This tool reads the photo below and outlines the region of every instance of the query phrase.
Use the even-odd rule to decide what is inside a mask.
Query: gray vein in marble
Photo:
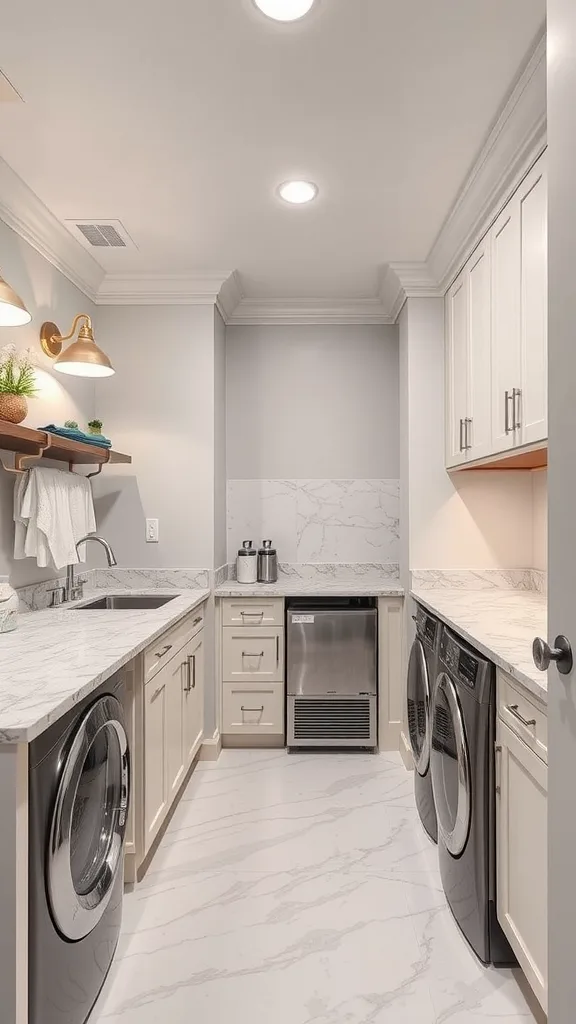
[[[210,591],[204,588],[181,590],[173,600],[158,609],[146,610],[80,611],[76,605],[30,613],[21,617],[17,631],[0,635],[0,743],[29,742],[144,649],[169,628],[209,597]],[[173,597],[173,590],[165,588],[155,592]],[[102,590],[92,591],[93,596],[102,597]],[[120,588],[116,587],[109,591],[116,594]],[[92,595],[85,593],[84,601]]]
[[[414,588],[410,595],[435,614],[499,667],[509,674],[543,703],[547,705],[547,674],[537,671],[532,659],[532,644],[534,636],[547,636],[547,604],[544,596],[536,592],[498,589],[482,590],[428,590]]]
[[[94,570],[94,586],[100,588],[118,587],[131,589],[148,587],[157,588],[176,588],[193,589],[210,587],[211,570],[205,569],[188,569],[126,568],[119,567]]]
[[[278,582],[271,584],[240,584],[232,577],[215,588],[215,597],[312,596],[398,596],[404,593],[399,580],[399,563],[280,563]]]
[[[502,589],[544,592],[546,573],[532,569],[515,569],[509,570],[491,569],[489,570],[416,570],[412,572],[412,586],[420,590],[445,589],[479,590]]]

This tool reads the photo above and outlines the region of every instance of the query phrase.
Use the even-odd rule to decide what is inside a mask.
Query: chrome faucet
[[[64,602],[74,601],[82,598],[85,579],[76,580],[75,575],[75,568],[74,564],[69,564],[67,568],[66,584],[65,585],[63,598]],[[103,538],[94,534],[90,534],[79,540],[76,545],[77,552],[81,544],[87,543],[89,541],[94,541],[100,544],[104,548],[106,555],[109,567],[113,567],[118,564],[115,556],[108,542]]]

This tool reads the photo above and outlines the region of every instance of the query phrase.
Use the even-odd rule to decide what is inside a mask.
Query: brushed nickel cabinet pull
[[[464,420],[461,418],[459,422],[460,425],[459,430],[459,449],[461,453],[463,450],[463,432]]]
[[[496,779],[495,792],[499,795],[501,792],[500,764],[502,752],[502,745],[495,745],[496,763]]]
[[[507,710],[518,720],[526,727],[531,727],[536,725],[536,719],[531,719],[529,720],[523,717],[523,715],[519,712],[518,705],[506,705]]]
[[[512,393],[513,411],[513,430],[520,429],[522,425],[521,420],[521,402],[522,390],[520,389],[514,388]]]
[[[279,650],[280,646],[279,641],[279,634],[277,634],[276,639],[276,662],[277,668],[279,665]]]
[[[197,616],[193,621],[192,626],[194,626],[198,624],[202,621],[202,616]]]
[[[241,711],[244,712],[248,712],[261,713],[265,710],[263,704],[262,706],[255,708],[251,708],[243,706],[241,706]]]
[[[163,657],[167,654],[169,650],[171,650],[173,645],[172,644],[168,644],[159,652],[155,653],[155,657],[159,659]]]
[[[256,612],[251,612],[241,611],[240,614],[242,618],[249,617],[257,617],[261,619],[264,617],[264,611]]]
[[[253,653],[243,651],[242,654],[243,659],[245,657],[260,658],[264,657],[264,651],[256,653],[252,652]]]
[[[512,418],[514,419],[514,409],[515,397],[514,399],[515,389],[511,394],[507,389],[505,392],[505,434],[507,435],[514,430],[514,424],[510,425],[509,404],[512,401],[513,410],[513,414]]]

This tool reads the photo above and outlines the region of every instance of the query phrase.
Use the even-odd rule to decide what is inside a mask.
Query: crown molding
[[[547,114],[546,69],[546,37],[544,29],[501,110],[466,180],[430,251],[426,262],[431,278],[437,282],[443,295],[470,254],[486,232],[529,168],[546,146]]]
[[[237,271],[233,271],[222,284],[218,294],[216,304],[220,314],[225,324],[228,324],[234,312],[244,298],[243,290],[239,273]]]
[[[228,325],[304,325],[323,324],[327,325],[346,324],[388,324],[394,322],[379,298],[355,299],[255,299],[243,298],[228,319]]]
[[[0,157],[0,219],[4,222],[89,298],[94,301],[105,275],[104,271],[88,252],[76,241],[70,233],[7,163]]]
[[[149,305],[193,305],[216,304],[221,290],[231,275],[229,271],[220,274],[198,275],[106,274],[96,296],[96,305],[124,305],[128,304]]]

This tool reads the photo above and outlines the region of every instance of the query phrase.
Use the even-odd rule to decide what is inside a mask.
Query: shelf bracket
[[[12,465],[7,465],[4,454],[0,455],[0,460],[5,471],[18,474],[26,472],[31,467],[27,464],[32,460],[32,463],[40,460],[44,454],[52,445],[52,437],[49,433],[45,432],[45,444],[39,444],[36,453],[21,453],[15,452],[13,456],[13,461]]]

